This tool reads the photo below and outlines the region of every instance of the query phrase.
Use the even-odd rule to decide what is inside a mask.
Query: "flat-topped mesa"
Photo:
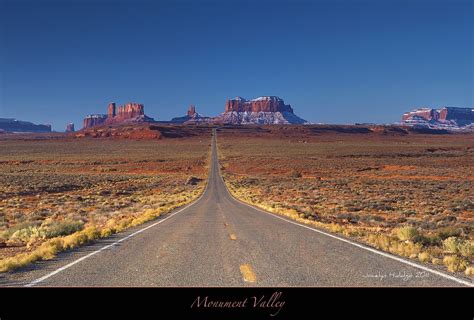
[[[263,96],[255,99],[249,100],[239,97],[232,99],[226,101],[225,112],[288,112],[293,113],[293,108],[289,105],[285,105],[283,99],[275,96]]]
[[[149,117],[145,115],[144,110],[144,105],[137,103],[128,103],[122,106],[116,107],[116,103],[112,102],[108,106],[108,114],[96,114],[88,115],[84,120],[84,128],[89,128],[94,126],[105,125],[109,125],[118,124],[126,122],[130,123],[137,122],[154,122],[154,119]]]
[[[295,115],[291,106],[285,104],[283,99],[275,96],[263,96],[251,100],[247,100],[241,97],[237,97],[226,101],[225,112],[213,119],[214,122],[219,123],[239,125],[242,124],[304,124],[308,122]]]

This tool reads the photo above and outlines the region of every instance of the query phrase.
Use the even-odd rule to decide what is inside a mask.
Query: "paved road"
[[[201,198],[193,204],[172,214],[123,233],[71,252],[61,254],[54,260],[35,264],[21,271],[0,275],[0,285],[75,286],[407,286],[457,286],[463,284],[456,281],[391,258],[352,243],[342,241],[274,215],[263,212],[243,204],[230,196],[219,174],[215,138],[212,142],[212,160],[207,189]],[[470,279],[463,279],[469,285]]]

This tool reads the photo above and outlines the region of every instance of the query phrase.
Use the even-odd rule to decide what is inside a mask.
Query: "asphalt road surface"
[[[199,200],[158,219],[125,232],[66,253],[61,253],[54,260],[38,262],[19,271],[0,274],[0,286],[218,286],[459,286],[472,285],[471,279],[453,276],[440,270],[386,254],[338,236],[304,226],[287,219],[250,207],[233,198],[228,192],[220,175],[214,134],[212,141],[212,159],[207,188]]]

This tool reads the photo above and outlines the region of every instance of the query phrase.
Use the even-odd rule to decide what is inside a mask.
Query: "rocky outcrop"
[[[176,117],[171,119],[170,123],[177,124],[192,124],[203,123],[207,123],[212,121],[212,118],[203,116],[196,111],[196,107],[194,105],[190,105],[189,107],[186,115],[181,117]]]
[[[65,133],[66,132],[75,132],[75,130],[74,123],[68,123],[66,127]]]
[[[198,115],[196,111],[196,109],[194,105],[190,105],[187,112],[187,116],[191,118],[196,116],[197,115]]]
[[[275,96],[265,96],[250,100],[239,97],[232,99],[226,101],[225,112],[218,117],[214,119],[214,122],[220,122],[226,124],[304,124],[308,122],[295,115],[291,106],[285,104],[283,99]]]
[[[115,103],[111,102],[108,106],[108,114],[98,114],[88,115],[84,120],[84,129],[90,128],[95,126],[106,125],[112,125],[126,123],[154,122],[154,119],[149,117],[145,115],[144,110],[144,105],[137,103],[128,103],[124,105],[117,108]]]
[[[110,102],[112,103],[109,103],[108,108],[108,118],[112,118],[116,116],[116,104],[114,102]]]
[[[78,131],[72,135],[77,138],[89,138],[122,139],[131,139],[135,140],[148,139],[174,139],[187,138],[199,136],[207,136],[209,132],[209,128],[206,126],[199,126],[171,125],[168,123],[156,123],[144,123],[114,126],[99,126]]]
[[[107,138],[130,139],[161,139],[162,133],[158,130],[154,130],[150,127],[145,124],[143,125],[135,125],[113,126],[97,126],[85,129],[79,131],[74,134],[76,138]]]
[[[472,125],[474,122],[474,109],[470,108],[447,107],[443,107],[439,109],[427,108],[419,108],[409,112],[404,113],[402,117],[402,123],[407,125],[431,127],[434,128],[441,128],[452,129],[463,128]]]
[[[36,124],[29,122],[25,121],[21,121],[14,119],[4,118],[0,118],[0,130],[4,132],[32,132],[36,133],[49,132],[53,131],[51,125],[47,124]]]

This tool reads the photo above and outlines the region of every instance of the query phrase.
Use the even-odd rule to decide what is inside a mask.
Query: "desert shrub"
[[[391,242],[389,237],[387,235],[381,234],[369,234],[367,240],[370,244],[374,245],[376,248],[381,249],[387,251],[390,247]]]
[[[454,256],[445,256],[443,260],[444,265],[447,267],[450,272],[454,272],[461,271],[465,270],[467,268],[468,264],[465,260],[457,256],[453,255]]]
[[[10,240],[15,241],[15,240],[27,243],[28,242],[35,239],[44,239],[67,235],[78,231],[83,228],[83,221],[48,221],[50,220],[44,222],[41,226],[28,226],[27,228],[23,228],[16,231],[10,236]]]
[[[418,254],[418,259],[422,262],[426,262],[430,260],[430,258],[431,258],[429,253],[425,251]]]
[[[100,237],[103,238],[108,237],[115,233],[116,232],[114,228],[109,228],[105,227],[107,228],[102,229],[100,233]]]
[[[443,246],[444,250],[448,253],[454,253],[454,254],[458,252],[458,247],[461,241],[462,240],[456,237],[449,237],[443,241]]]
[[[410,240],[414,242],[415,242],[427,247],[432,246],[437,246],[441,244],[441,240],[439,239],[437,235],[430,234],[426,235],[421,233],[422,232],[417,232],[419,233]]]
[[[16,256],[7,258],[0,260],[0,272],[5,272],[7,271],[16,269],[31,263],[37,260],[37,256],[32,254],[27,253],[23,253]]]
[[[76,221],[66,220],[64,221],[55,221],[42,224],[40,229],[44,230],[44,236],[47,238],[52,238],[60,236],[65,236],[81,230],[82,230],[85,224],[81,221]]]
[[[293,178],[301,178],[302,176],[301,172],[295,169],[292,169],[289,174],[290,177]]]
[[[25,222],[17,224],[14,226],[2,231],[0,231],[0,239],[4,239],[6,240],[10,239],[13,234],[17,231],[23,229],[27,229],[30,227],[34,227],[38,225],[37,223]]]
[[[473,276],[474,274],[474,267],[467,267],[465,271],[465,274],[469,276]]]
[[[90,226],[80,231],[69,235],[63,238],[64,249],[71,249],[96,239],[100,237],[100,231],[94,226]]]
[[[44,231],[39,228],[35,226],[29,226],[29,227],[17,230],[10,236],[10,240],[14,240],[13,241],[17,240],[23,242],[28,242],[32,239],[37,238],[43,238],[44,236]]]
[[[474,257],[474,242],[470,240],[466,240],[468,241],[464,241],[459,247],[459,253],[463,256],[469,258],[470,258]]]
[[[389,251],[392,253],[412,258],[416,258],[417,257],[421,250],[421,246],[422,245],[411,242],[405,243],[407,242],[392,241],[390,244]]]
[[[37,257],[43,260],[48,260],[53,258],[57,253],[63,249],[63,243],[62,239],[51,239],[41,244],[39,248],[35,250],[35,253],[39,256]]]
[[[194,176],[189,176],[191,177],[188,177],[186,181],[186,185],[196,185],[203,180]]]
[[[424,236],[425,235],[420,235],[418,241],[419,239],[419,242],[426,246],[440,246],[441,244],[441,239],[435,234],[431,234]]]
[[[63,244],[62,240],[58,239],[53,239],[44,243],[39,247],[32,252],[28,253],[22,253],[18,255],[0,260],[0,272],[5,272],[11,270],[17,269],[26,265],[34,262],[41,259],[45,260],[52,259],[56,253],[63,249]]]
[[[461,235],[462,231],[460,228],[451,226],[446,226],[448,227],[441,228],[437,230],[437,236],[442,240],[446,239],[450,237],[458,237]]]
[[[456,237],[449,237],[443,241],[443,247],[445,251],[445,252],[455,254],[460,254],[465,257],[470,257],[474,256],[474,246],[472,241],[466,240],[461,239]]]
[[[419,233],[414,227],[408,226],[400,228],[394,230],[399,240],[404,241],[414,241],[419,235]]]

